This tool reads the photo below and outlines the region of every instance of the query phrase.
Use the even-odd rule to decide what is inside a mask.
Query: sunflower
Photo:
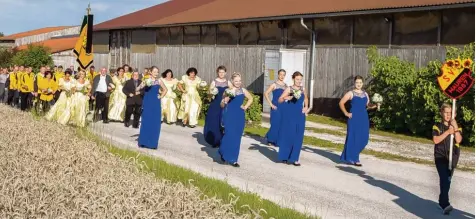
[[[466,59],[465,61],[464,59],[463,66],[466,68],[470,68],[472,64],[472,60],[470,59]]]
[[[452,67],[453,67],[455,63],[454,62],[453,60],[448,60],[446,63],[447,66],[451,68]]]
[[[461,65],[462,63],[461,59],[457,58],[459,59],[455,59],[454,61],[455,65],[454,63],[455,67],[456,68],[460,68],[463,66]]]

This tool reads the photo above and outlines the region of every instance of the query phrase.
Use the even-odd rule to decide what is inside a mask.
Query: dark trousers
[[[133,127],[138,127],[139,123],[140,115],[141,117],[142,106],[140,105],[135,104],[133,105],[127,105],[125,115],[124,123],[127,125],[131,124],[130,123],[130,119],[132,114],[134,115]]]
[[[94,100],[91,98],[89,101],[89,111],[93,111],[94,109]]]
[[[53,98],[55,102],[59,99],[61,92],[61,90],[57,90],[59,91],[55,91],[57,92],[55,93]]]
[[[449,192],[451,183],[451,179],[454,171],[454,167],[450,172],[449,167],[449,163],[448,159],[444,158],[435,158],[435,163],[439,177],[440,188],[439,203],[440,207],[444,208],[450,205],[449,200]]]
[[[18,91],[16,90],[9,89],[8,91],[8,95],[7,104],[11,106],[15,106],[18,105]]]
[[[21,103],[21,110],[24,111],[28,109],[30,109],[32,102],[32,94],[29,92],[22,92],[20,93]]]
[[[103,122],[108,120],[109,96],[106,97],[106,93],[96,92],[95,95],[96,104],[95,115],[97,116],[98,111],[101,110],[101,114]]]

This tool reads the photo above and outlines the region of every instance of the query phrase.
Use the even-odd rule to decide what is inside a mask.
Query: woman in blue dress
[[[153,149],[157,149],[158,145],[161,127],[161,98],[167,93],[167,89],[164,85],[162,81],[159,77],[159,69],[153,65],[152,70],[151,78],[147,79],[141,83],[137,90],[139,90],[145,87],[145,92],[142,105],[143,109],[141,122],[140,131],[138,142],[139,147],[143,147]]]
[[[271,107],[270,114],[270,126],[269,130],[266,135],[267,142],[271,147],[272,145],[276,146],[278,136],[281,123],[281,104],[277,101],[281,95],[286,88],[286,85],[284,81],[286,73],[285,69],[278,70],[278,80],[269,86],[265,92],[264,97]],[[270,100],[269,95],[272,91],[273,100]]]
[[[241,75],[238,73],[234,73],[231,77],[233,87],[228,89],[224,94],[221,103],[222,108],[224,108],[223,118],[224,134],[220,144],[220,147],[218,152],[223,162],[230,164],[235,167],[239,167],[238,160],[241,142],[241,140],[245,126],[245,112],[253,102],[253,99],[251,95],[246,89],[242,88]],[[245,96],[247,99],[245,106],[243,104]]]
[[[217,69],[217,78],[213,81],[210,84],[209,92],[214,98],[210,104],[206,116],[204,130],[203,132],[206,142],[215,148],[219,146],[223,135],[221,129],[222,113],[222,109],[220,105],[224,92],[228,87],[232,87],[231,83],[225,78],[226,74],[226,70],[225,66],[219,66]]]
[[[299,160],[300,152],[302,147],[305,127],[305,118],[308,111],[308,102],[307,95],[302,84],[303,75],[299,72],[295,72],[292,76],[293,81],[293,85],[285,89],[278,101],[282,104],[282,115],[281,125],[277,141],[277,145],[279,148],[278,159],[288,164],[292,164],[296,166],[301,166]]]
[[[369,107],[369,97],[367,93],[362,90],[363,84],[363,76],[356,76],[354,79],[354,89],[346,93],[339,102],[339,107],[348,119],[347,124],[347,133],[344,148],[340,158],[342,161],[355,166],[362,166],[359,159],[359,155],[368,143],[369,139],[369,119],[367,109],[372,109],[376,107]],[[350,112],[346,112],[345,103],[350,100],[351,102],[351,107]]]

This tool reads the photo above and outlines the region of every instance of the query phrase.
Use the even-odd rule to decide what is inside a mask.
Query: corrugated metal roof
[[[119,29],[136,27],[140,27],[152,22],[190,9],[195,8],[208,3],[215,1],[216,0],[171,0],[164,3],[160,4],[141,10],[119,17],[115,18],[111,20],[100,23],[94,26],[94,30],[100,30]]]
[[[0,40],[14,40],[19,38],[31,36],[40,34],[47,33],[51,32],[65,29],[70,28],[75,26],[59,26],[57,27],[47,27],[39,29],[23,32],[10,35],[2,37],[0,37]]]
[[[433,6],[466,3],[474,3],[474,0],[366,0],[333,0],[329,1],[317,0],[218,0],[174,15],[168,16],[150,23],[145,26],[156,26],[178,24],[225,21],[258,18],[264,18],[293,15],[316,14],[370,10],[382,9],[405,8],[428,6]]]
[[[55,53],[63,51],[72,50],[74,47],[79,37],[75,36],[76,37],[65,38],[51,39],[44,41],[34,43],[31,45],[42,45],[49,48],[51,53]],[[21,45],[23,46],[15,47],[19,50],[23,50],[28,48],[28,45]]]

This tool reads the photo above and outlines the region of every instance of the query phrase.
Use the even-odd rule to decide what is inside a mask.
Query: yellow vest
[[[91,72],[87,72],[86,75],[86,79],[88,79],[92,84],[92,81],[95,79],[93,78],[99,74],[98,72],[93,72],[91,75]]]
[[[65,76],[64,72],[56,72],[53,77],[55,78],[57,84],[59,84],[59,80],[62,78],[64,78],[64,74]]]
[[[126,80],[128,80],[132,78],[132,73],[130,72],[126,72],[127,73],[124,73],[125,78],[126,76]]]
[[[49,79],[43,79],[39,81],[38,82],[38,92],[40,95],[40,100],[46,101],[50,101],[54,98],[54,94],[58,88],[58,86],[56,82],[52,79],[48,80]],[[50,92],[52,93],[44,92],[44,90],[48,90],[49,89],[53,92]]]
[[[12,72],[9,74],[10,82],[9,89],[16,90],[17,90],[17,73],[19,72]]]
[[[20,85],[21,83],[20,90],[20,91],[26,93],[35,91],[34,90],[34,81],[35,77],[34,73],[23,73],[21,76]]]
[[[20,90],[21,90],[22,82],[22,77],[24,73],[25,72],[19,72],[21,71],[17,72],[16,83],[17,89]]]

